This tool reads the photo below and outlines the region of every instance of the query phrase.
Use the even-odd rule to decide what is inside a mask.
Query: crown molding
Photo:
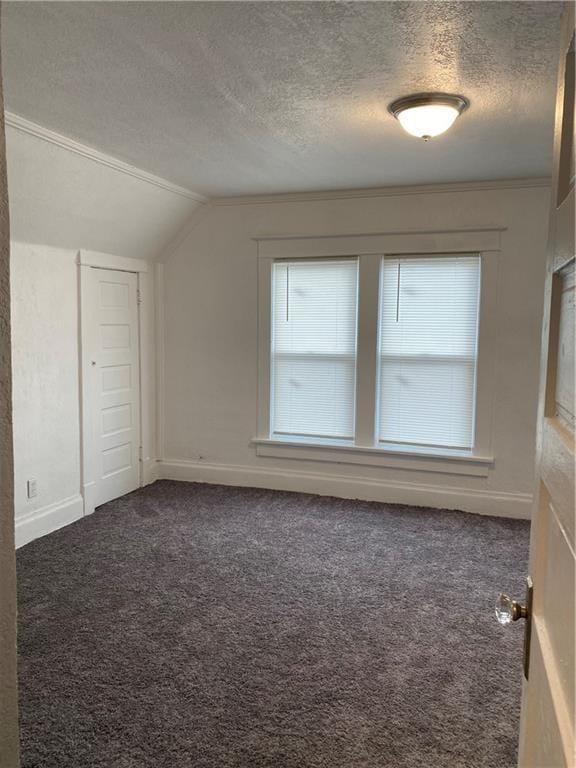
[[[31,121],[19,115],[5,111],[5,125],[19,131],[30,135],[74,153],[100,164],[176,195],[190,199],[200,203],[207,203],[207,198],[186,188],[177,185],[167,180],[147,172],[89,146],[83,144]]]
[[[395,196],[461,192],[550,187],[551,183],[551,178],[524,178],[487,181],[444,183],[420,185],[394,186],[375,188],[331,190],[311,192],[300,192],[263,195],[221,197],[211,198],[211,205],[216,206],[248,205],[298,202],[325,201],[344,199],[359,199]]]
[[[552,184],[550,178],[530,178],[398,186],[390,186],[374,188],[352,189],[281,193],[265,195],[245,195],[210,198],[173,183],[54,131],[9,111],[5,111],[5,125],[19,131],[30,135],[169,192],[195,201],[201,204],[210,202],[213,206],[226,206],[339,200],[340,199],[359,199],[422,194],[548,187]]]

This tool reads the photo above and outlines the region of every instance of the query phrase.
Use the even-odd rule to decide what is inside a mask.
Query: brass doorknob
[[[508,595],[501,592],[497,599],[495,607],[495,614],[498,621],[501,625],[505,626],[519,619],[527,619],[529,614],[527,606],[510,598]]]
[[[495,614],[498,621],[501,625],[506,626],[512,622],[521,619],[525,619],[523,662],[524,675],[527,680],[529,675],[530,654],[533,594],[533,585],[531,577],[527,576],[527,582],[526,599],[525,603],[521,603],[512,599],[507,595],[502,593],[498,596],[495,607]]]

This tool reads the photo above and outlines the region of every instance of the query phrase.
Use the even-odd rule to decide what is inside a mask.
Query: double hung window
[[[466,449],[473,448],[480,277],[479,256],[462,257],[386,259],[382,260],[379,299],[378,401],[377,434],[379,442]]]
[[[271,356],[271,431],[275,436],[309,439],[354,441],[355,401],[358,261],[354,259],[275,262],[273,269]]]
[[[481,272],[481,256],[468,254],[276,259],[271,266],[271,306],[269,389],[269,439],[297,443],[339,445],[387,450],[427,449],[469,452],[474,450]],[[367,444],[365,424],[360,441],[356,418],[360,403],[368,403],[374,428]],[[371,259],[379,290],[359,291],[364,259]],[[369,344],[358,338],[358,328],[371,329]]]

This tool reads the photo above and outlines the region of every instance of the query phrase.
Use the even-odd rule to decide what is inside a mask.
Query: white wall
[[[17,241],[40,243],[63,248],[79,248],[145,259],[155,258],[187,220],[199,202],[178,187],[61,136],[19,118],[9,117],[6,131],[11,238]]]
[[[18,546],[80,518],[88,510],[81,493],[80,371],[79,366],[79,303],[78,250],[11,242],[11,263],[12,334],[16,541]],[[155,402],[153,274],[147,273],[140,277],[143,303],[141,334],[142,399],[143,407],[142,437],[145,483],[153,479],[149,466],[155,464]],[[30,478],[37,481],[37,497],[27,498],[27,482]]]
[[[2,80],[0,71],[0,682],[0,764],[5,768],[19,768],[18,696],[17,685],[17,629],[16,624],[17,606],[14,534],[12,410],[10,289],[10,256],[9,225],[4,134]]]
[[[43,525],[54,528],[54,515],[61,522],[76,519],[84,514],[80,489],[79,373],[78,364],[78,299],[76,251],[13,242],[11,256],[12,283],[13,385],[16,531],[17,542],[21,544],[32,530],[44,531]],[[26,481],[32,478],[37,480],[37,497],[27,499]]]
[[[420,192],[360,197],[325,196],[291,196],[291,201],[250,201],[213,205],[163,266],[163,370],[160,406],[165,435],[159,447],[161,477],[291,489],[395,502],[444,506],[494,514],[529,516],[533,474],[540,335],[542,314],[545,244],[547,235],[548,189],[540,185],[496,186],[490,189],[464,185]],[[500,260],[497,303],[497,338],[494,346],[496,386],[492,432],[495,463],[487,478],[263,457],[257,457],[250,441],[256,434],[257,400],[257,304],[256,245],[251,238],[258,235],[309,235],[376,233],[403,230],[440,230],[506,226]]]

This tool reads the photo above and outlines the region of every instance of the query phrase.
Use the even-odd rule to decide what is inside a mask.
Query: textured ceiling
[[[6,109],[198,192],[213,196],[549,175],[551,163],[552,122],[561,4],[544,2],[429,2],[95,2],[3,2],[2,40]],[[448,133],[426,144],[405,134],[385,109],[393,98],[422,89],[463,93],[472,105]]]

